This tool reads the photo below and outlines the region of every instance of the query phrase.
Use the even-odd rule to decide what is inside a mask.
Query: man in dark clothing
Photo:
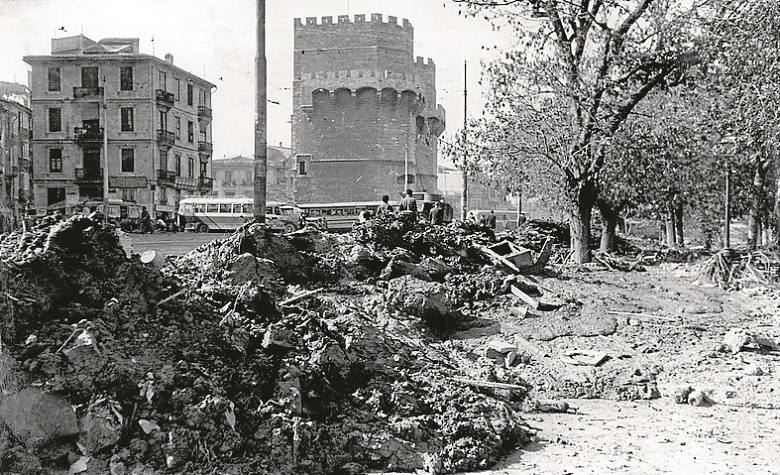
[[[392,209],[389,204],[389,195],[382,195],[382,203],[377,207],[376,214],[378,216],[392,214]]]
[[[406,196],[402,199],[399,207],[401,211],[407,210],[408,211],[412,211],[416,218],[417,214],[417,205],[416,200],[413,196],[413,193],[411,189],[406,189]]]
[[[444,218],[444,209],[441,201],[437,201],[434,208],[430,211],[431,220],[431,224],[436,225],[442,225]]]
[[[488,219],[488,224],[491,229],[495,230],[496,228],[496,218],[495,214],[493,210],[491,210]]]
[[[141,229],[142,233],[150,232],[148,233],[153,233],[153,228],[151,222],[150,214],[144,206],[141,214]]]

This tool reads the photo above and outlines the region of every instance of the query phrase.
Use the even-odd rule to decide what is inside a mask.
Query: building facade
[[[385,23],[381,14],[372,14],[368,19],[365,15],[339,16],[335,22],[332,17],[297,19],[294,24],[294,64],[292,138],[295,163],[294,194],[298,203],[373,200],[386,193],[394,197],[407,187],[417,191],[437,192],[437,154],[438,136],[444,131],[445,111],[436,102],[436,71],[434,61],[413,55],[414,30],[409,21],[390,16]]]
[[[17,219],[25,214],[32,199],[32,158],[31,153],[32,119],[29,90],[24,85],[0,81],[0,198],[0,213],[4,216],[3,225]]]
[[[236,156],[222,159],[214,159],[212,163],[214,183],[212,196],[219,197],[254,197],[254,157]],[[294,201],[292,175],[293,163],[290,148],[285,147],[281,146],[268,146],[267,151],[267,177],[266,184],[267,200],[272,201],[289,202]]]
[[[211,193],[213,183],[211,178],[211,95],[213,84],[174,65],[172,55],[166,55],[165,60],[139,52],[139,41],[135,38],[108,38],[95,42],[82,35],[52,40],[51,55],[24,57],[31,68],[35,204],[37,208],[74,206],[103,196],[104,172],[108,175],[108,197],[136,203],[147,207],[154,214],[172,213],[181,197]]]

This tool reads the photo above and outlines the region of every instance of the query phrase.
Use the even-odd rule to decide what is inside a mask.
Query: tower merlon
[[[400,25],[398,16],[387,15],[387,22],[384,22],[383,14],[378,13],[374,13],[369,16],[365,14],[355,14],[353,19],[348,15],[338,15],[335,22],[333,16],[324,16],[320,18],[314,17],[298,18],[294,18],[294,27],[313,26],[345,25],[354,24],[368,23],[382,25],[395,26],[407,30],[413,30],[411,22],[405,18],[401,19]]]

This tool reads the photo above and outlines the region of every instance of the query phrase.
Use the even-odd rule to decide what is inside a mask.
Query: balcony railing
[[[174,93],[166,91],[162,89],[158,89],[155,91],[156,95],[156,100],[160,105],[164,105],[169,107],[173,107],[175,99]]]
[[[211,192],[213,189],[213,178],[207,177],[200,177],[199,180],[198,186],[199,190],[203,193]]]
[[[74,130],[74,138],[79,145],[92,142],[98,142],[103,140],[104,134],[104,129],[101,127],[75,127]]]
[[[180,177],[176,177],[176,183],[175,181],[176,186],[182,189],[190,191],[194,191],[198,184],[196,180],[197,179],[184,177],[178,176]]]
[[[78,183],[98,183],[102,182],[103,178],[103,168],[75,168],[75,181]]]
[[[175,133],[170,131],[158,129],[157,132],[157,137],[158,143],[161,148],[168,149],[172,147],[175,143]]]
[[[198,151],[200,154],[207,155],[211,155],[213,150],[213,146],[211,142],[202,141],[198,141]]]
[[[104,93],[104,87],[96,87],[92,88],[86,87],[73,87],[73,96],[75,99],[91,97],[102,97]]]
[[[198,106],[198,117],[199,121],[204,122],[206,123],[210,121],[212,117],[212,109],[206,106]]]
[[[175,184],[176,180],[176,175],[175,171],[166,170],[162,169],[158,169],[158,181],[161,183],[166,183]]]

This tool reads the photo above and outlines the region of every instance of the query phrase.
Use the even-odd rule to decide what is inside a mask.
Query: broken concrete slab
[[[58,438],[77,435],[79,431],[75,412],[70,404],[62,398],[46,393],[36,388],[27,388],[0,401],[0,417],[10,429],[14,436],[24,441],[45,443]]]

